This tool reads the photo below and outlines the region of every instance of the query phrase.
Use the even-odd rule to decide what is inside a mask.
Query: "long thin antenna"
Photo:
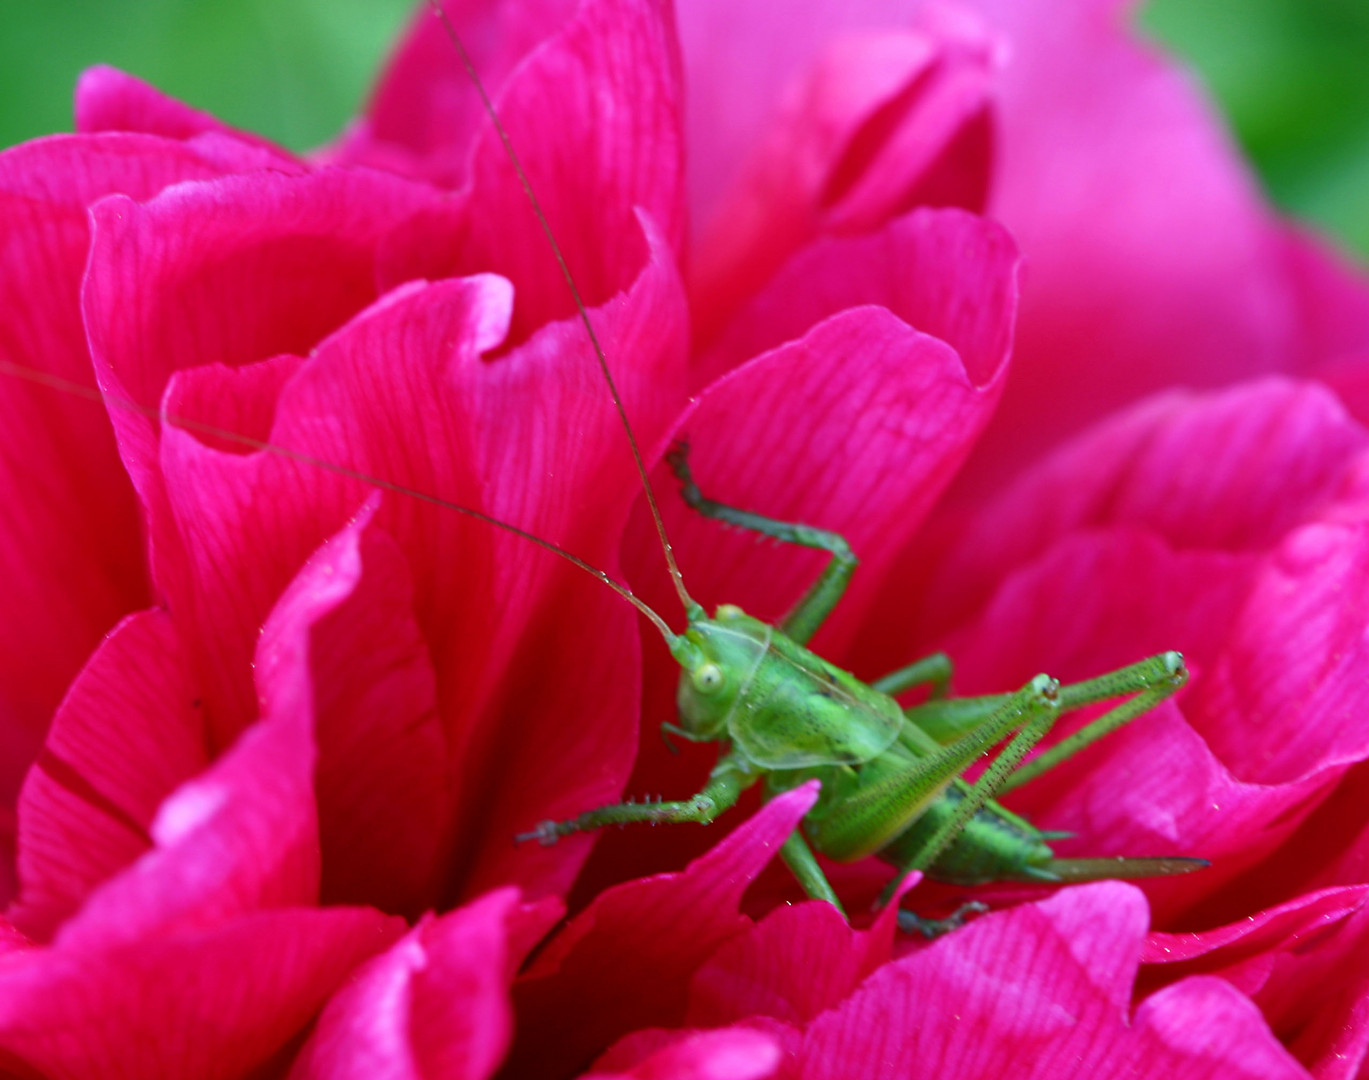
[[[119,397],[35,368],[0,359],[0,373],[103,405],[107,404],[169,424],[174,427],[238,444],[257,451],[265,451],[364,483],[373,487],[415,499],[473,518],[527,540],[560,557],[609,587],[634,606],[655,625],[669,643],[676,637],[663,619],[627,587],[577,556],[536,535],[479,511],[422,491],[312,455],[188,417],[165,413],[130,399]]]
[[[687,613],[700,607],[688,594],[674,556],[637,442],[588,311],[536,194],[488,93],[455,27],[438,0],[427,0],[456,50],[467,75],[474,86],[501,142],[518,180],[529,201],[541,229],[545,235],[583,323],[625,431],[663,549],[669,573],[678,595]]]

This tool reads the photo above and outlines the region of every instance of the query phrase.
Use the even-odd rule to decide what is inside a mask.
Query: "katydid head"
[[[725,738],[729,720],[743,691],[764,657],[773,633],[768,625],[747,615],[734,605],[721,605],[712,619],[700,608],[690,614],[689,628],[671,643],[671,653],[683,669],[677,691],[677,706],[683,732],[697,741],[711,741]]]

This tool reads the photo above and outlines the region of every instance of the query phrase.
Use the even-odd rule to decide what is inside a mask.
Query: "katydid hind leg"
[[[1093,743],[1149,711],[1174,694],[1186,683],[1188,673],[1181,654],[1172,650],[1084,682],[1062,685],[1059,693],[1062,713],[1091,704],[1129,695],[1135,695],[1090,722],[1077,732],[1020,766],[1001,788],[1004,793],[1037,778]]]
[[[1016,733],[976,779],[947,820],[928,837],[921,847],[905,864],[905,870],[925,870],[933,866],[936,860],[957,838],[969,822],[1001,789],[1006,779],[1022,760],[1045,736],[1059,716],[1059,683],[1048,676],[1038,674],[1014,699],[1020,712]],[[984,726],[992,732],[990,725]]]
[[[1042,674],[1014,695],[1008,695],[990,719],[952,744],[912,758],[903,767],[856,787],[820,814],[810,813],[808,831],[818,848],[831,857],[845,861],[876,853],[909,828],[965,769],[1011,732],[1018,733],[961,799],[958,808],[905,864],[905,869],[926,869],[963,828],[965,824],[990,798],[1003,776],[1037,740],[1057,714],[1054,680]]]
[[[1059,686],[1060,713],[1116,698],[1131,697],[1094,720],[1073,735],[1019,767],[1004,784],[1002,791],[1009,791],[1046,772],[1079,751],[1155,707],[1182,687],[1188,675],[1181,654],[1169,651],[1088,680]],[[941,746],[978,728],[999,708],[1008,695],[995,695],[933,699],[904,709],[909,722]],[[896,693],[914,683],[894,683],[896,689],[886,690],[885,685],[934,659],[935,655],[883,678],[873,685],[887,693]]]
[[[843,596],[859,561],[847,541],[837,533],[801,524],[782,521],[720,503],[703,495],[694,479],[688,463],[688,445],[680,442],[667,453],[666,459],[681,484],[681,494],[687,504],[702,515],[788,543],[828,552],[830,557],[822,572],[780,623],[779,629],[798,644],[807,644]]]

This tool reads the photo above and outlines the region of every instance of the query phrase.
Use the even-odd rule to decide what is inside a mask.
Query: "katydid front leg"
[[[729,753],[719,759],[703,789],[688,800],[681,801],[614,804],[586,812],[571,820],[559,822],[548,820],[540,822],[532,831],[516,835],[515,842],[535,840],[544,845],[552,845],[562,836],[612,825],[646,822],[653,824],[690,822],[708,824],[734,805],[740,795],[760,777],[739,754]]]

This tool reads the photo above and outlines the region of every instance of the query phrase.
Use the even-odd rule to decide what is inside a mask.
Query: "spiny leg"
[[[1060,685],[1059,697],[1062,714],[1091,704],[1132,694],[1137,696],[1111,710],[1042,755],[1018,769],[1004,785],[1005,792],[1023,784],[1150,709],[1182,687],[1187,677],[1181,654],[1169,651],[1087,681]],[[985,723],[1008,696],[1000,695],[930,700],[903,710],[916,731],[926,734],[935,744],[944,745]]]
[[[806,820],[809,836],[823,853],[846,862],[875,853],[906,831],[967,767],[1015,729],[1019,733],[984,773],[991,783],[996,782],[1040,736],[1024,744],[1023,736],[1046,728],[1058,713],[1055,680],[1041,674],[1016,694],[1008,695],[990,720],[949,746],[932,748],[894,771],[847,791],[825,811],[811,812]],[[972,809],[948,820],[953,824],[946,843],[964,826],[964,822],[991,796],[981,779],[978,792],[973,786],[964,795],[960,809],[968,805]],[[906,867],[917,870],[930,863],[941,850],[942,842],[925,863]]]
[[[1106,712],[1075,733],[1016,770],[1000,789],[1004,793],[1035,779],[1089,745],[1150,710],[1179,690],[1186,682],[1188,674],[1181,654],[1171,651],[1083,682],[1061,686],[1060,692],[1061,711],[1066,711],[1129,694],[1136,695]]]
[[[1038,675],[1025,689],[1035,691],[1035,699],[1029,699],[1024,709],[1026,720],[1004,749],[991,761],[957,805],[955,811],[905,864],[905,870],[924,870],[930,867],[963,830],[971,817],[999,792],[1008,776],[1048,732],[1059,715],[1059,684],[1048,676]]]
[[[749,769],[743,759],[733,753],[722,758],[711,772],[708,782],[701,791],[688,800],[682,801],[614,804],[589,811],[567,821],[542,821],[531,831],[516,835],[515,842],[536,840],[545,845],[554,844],[560,837],[607,826],[646,822],[651,824],[690,823],[708,824],[735,804],[741,793],[757,779],[757,775]]]
[[[780,629],[798,644],[806,644],[829,615],[846,590],[858,562],[847,541],[837,533],[800,524],[780,521],[723,504],[704,496],[694,480],[687,460],[689,449],[687,443],[679,443],[666,454],[666,460],[681,483],[681,494],[687,504],[701,514],[781,541],[828,552],[831,557],[819,576],[780,623]]]
[[[905,865],[906,870],[930,868],[974,815],[992,797],[1035,778],[1083,748],[1140,715],[1177,691],[1188,677],[1181,655],[1170,651],[1093,679],[1058,687],[1056,718],[1062,712],[1130,694],[1136,695],[1112,709],[1029,764],[1014,768],[1046,733],[1056,717],[1044,715],[1027,725],[972,786],[959,785],[965,796],[954,814]],[[905,711],[910,720],[935,730],[943,740],[962,729],[974,731],[989,725],[986,718],[1001,708],[1002,695],[961,701],[933,702]],[[1066,860],[1081,865],[1068,880],[1091,880],[1132,870],[1135,875],[1186,872],[1204,864],[1201,859]],[[927,920],[906,912],[899,912],[899,927],[931,937],[958,927],[976,909],[971,901],[943,920]],[[1106,863],[1105,873],[1082,874],[1096,863]],[[888,901],[895,883],[891,883],[880,902]]]

